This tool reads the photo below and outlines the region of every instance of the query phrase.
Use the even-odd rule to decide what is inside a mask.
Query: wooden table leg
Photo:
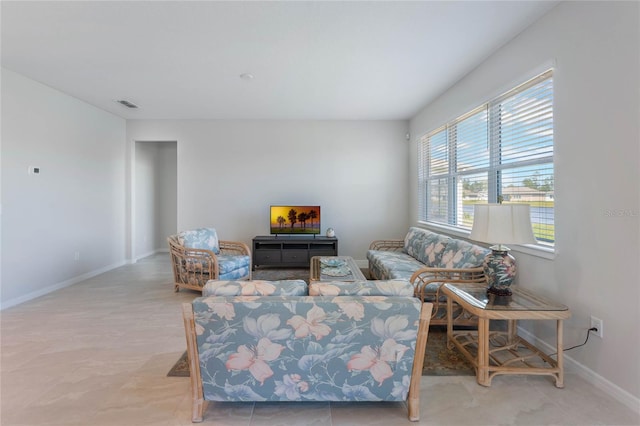
[[[556,376],[556,387],[560,388],[564,388],[563,378],[564,380],[563,351],[563,320],[557,320],[557,367],[559,371]]]
[[[507,336],[508,334],[507,343],[509,345],[511,345],[515,343],[517,339],[517,320],[507,320]]]
[[[484,386],[490,386],[489,374],[488,370],[489,362],[489,319],[483,318],[478,318],[478,352],[477,356],[478,360],[477,375],[477,383]]]
[[[452,338],[453,340],[453,315],[452,313],[453,309],[453,305],[452,298],[447,296],[447,313],[446,311],[447,319],[447,347],[449,350],[453,349]]]

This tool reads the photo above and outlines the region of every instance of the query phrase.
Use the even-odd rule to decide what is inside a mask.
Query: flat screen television
[[[319,234],[321,221],[320,206],[288,205],[272,205],[270,208],[270,232],[272,235],[285,234]]]

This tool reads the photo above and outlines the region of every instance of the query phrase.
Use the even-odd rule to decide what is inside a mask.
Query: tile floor
[[[197,294],[189,291],[173,292],[168,254],[159,254],[120,268],[1,312],[0,421],[1,426],[88,425],[97,426],[190,425],[189,378],[166,377],[167,372],[185,349],[180,304],[192,300]],[[540,377],[503,376],[496,378],[490,388],[478,386],[473,377],[423,377],[421,387],[421,425],[640,425],[640,416],[575,375],[566,374],[566,389],[555,389],[550,378]],[[410,425],[404,403],[215,403],[209,405],[203,424],[235,425]]]

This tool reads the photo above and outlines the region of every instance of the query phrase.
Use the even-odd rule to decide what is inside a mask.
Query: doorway
[[[133,185],[133,224],[132,228],[133,250],[132,257],[135,261],[159,252],[168,252],[167,237],[177,232],[177,141],[135,141]]]

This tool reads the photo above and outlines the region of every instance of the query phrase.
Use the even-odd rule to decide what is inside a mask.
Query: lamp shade
[[[530,206],[526,204],[479,204],[474,206],[474,219],[470,239],[477,241],[494,244],[535,244],[536,242],[532,229],[530,217]]]

